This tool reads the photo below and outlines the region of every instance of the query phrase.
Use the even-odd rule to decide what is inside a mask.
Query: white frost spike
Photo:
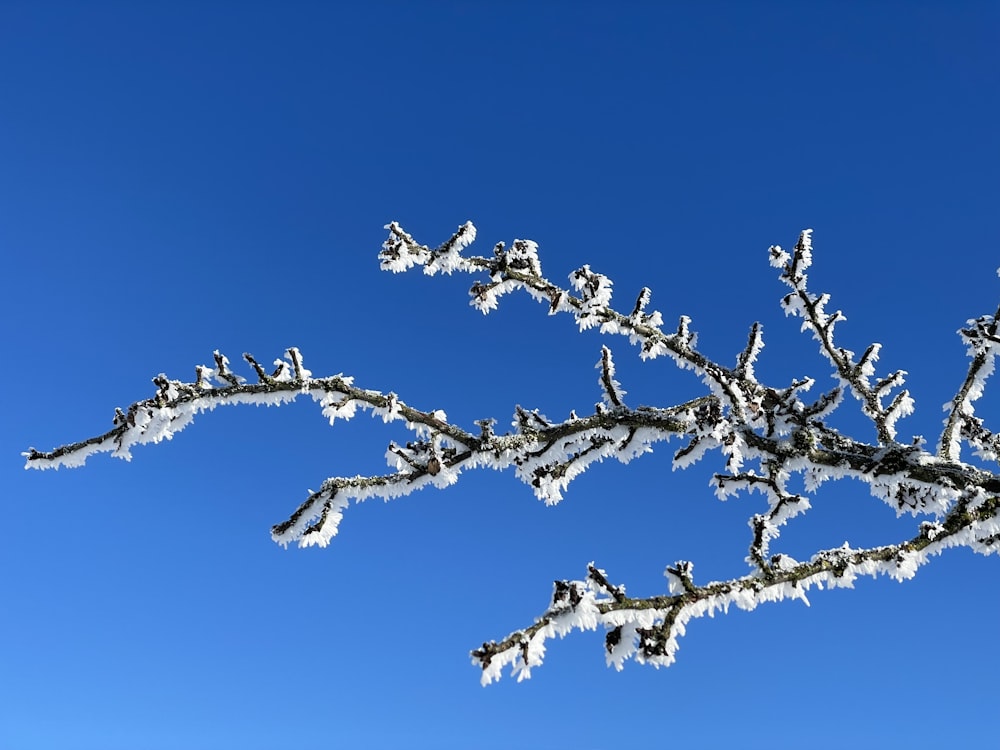
[[[778,245],[772,245],[769,249],[770,266],[778,268],[782,268],[790,262],[791,256]]]
[[[697,334],[690,330],[691,317],[682,314],[679,319],[677,331],[675,336],[679,345],[686,349],[693,349],[697,343]],[[682,367],[687,366],[682,364]]]
[[[804,270],[810,267],[812,263],[812,246],[811,237],[813,229],[807,229],[802,231],[795,249],[801,258],[800,263],[800,269]]]
[[[497,308],[500,297],[523,287],[522,282],[510,279],[499,282],[493,282],[488,285],[475,285],[470,292],[471,299],[470,304],[485,315]]]
[[[214,350],[213,354],[216,364],[216,369],[212,373],[216,381],[223,386],[235,385],[244,382],[244,378],[236,375],[230,370],[230,364],[228,358],[218,350]]]
[[[276,359],[273,363],[276,367],[276,369],[272,376],[277,382],[289,382],[293,379],[292,376],[291,368],[288,362],[282,359]]]
[[[579,292],[583,303],[582,308],[577,314],[577,321],[581,331],[600,325],[601,321],[600,316],[610,304],[612,293],[612,283],[609,278],[598,273],[592,272],[589,265],[585,265],[569,276],[573,288]]]
[[[314,394],[314,399],[317,399],[321,407],[321,412],[328,420],[330,425],[333,426],[336,419],[350,420],[355,416],[356,412],[357,402],[348,398],[343,394],[335,392]],[[291,379],[286,377],[286,381]]]
[[[631,315],[632,320],[637,321],[641,321],[642,315],[651,298],[651,290],[647,287],[643,287],[638,297]]]
[[[460,254],[462,250],[472,244],[476,236],[476,230],[472,222],[465,222],[452,237],[438,249],[428,254],[424,263],[424,274],[432,276],[439,271],[449,275],[455,271],[464,269],[465,263]]]
[[[751,382],[756,382],[754,370],[754,364],[758,357],[760,352],[764,347],[762,332],[762,326],[755,322],[752,327],[748,338],[748,342],[746,347],[739,357],[737,363],[736,374],[744,377]]]
[[[525,271],[537,276],[541,276],[541,268],[538,256],[538,245],[533,241],[529,240],[515,239],[512,244],[511,248],[507,253],[507,262],[509,267],[516,271]]]
[[[615,379],[615,367],[610,349],[604,345],[602,349],[602,357],[595,367],[602,372],[598,381],[602,391],[603,403],[610,408],[619,408],[623,406],[623,398],[626,392],[621,388],[621,384]]]
[[[869,387],[869,378],[875,373],[875,363],[878,361],[882,345],[879,343],[872,343],[862,355],[857,366],[857,370],[859,374],[858,379],[865,387]]]
[[[890,406],[886,411],[885,418],[885,425],[888,432],[891,437],[895,438],[896,434],[895,424],[901,418],[911,415],[914,411],[914,401],[907,391],[903,390],[897,395]]]
[[[383,227],[391,232],[383,244],[379,257],[381,269],[398,273],[406,271],[418,264],[423,265],[430,258],[430,252],[428,248],[418,245],[395,221]]]
[[[694,563],[689,561],[677,561],[673,566],[665,568],[664,574],[668,583],[668,591],[670,595],[675,596],[684,594],[689,588],[693,586],[692,577]]]
[[[301,354],[296,347],[290,347],[286,353],[292,365],[291,370],[292,374],[296,380],[307,380],[311,377],[312,372],[304,367]]]
[[[195,385],[199,388],[204,389],[208,389],[212,388],[211,381],[216,375],[216,371],[212,368],[202,365],[196,365],[196,381]]]

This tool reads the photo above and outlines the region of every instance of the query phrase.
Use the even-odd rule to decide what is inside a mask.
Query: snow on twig
[[[960,460],[961,445],[967,444],[981,460],[998,461],[1000,440],[973,411],[1000,352],[999,312],[971,320],[960,332],[972,358],[966,376],[946,408],[945,424],[935,452],[897,441],[898,422],[914,411],[903,370],[877,375],[880,344],[872,343],[859,355],[839,345],[834,333],[844,313],[827,311],[831,296],[812,292],[807,277],[813,258],[811,230],[803,231],[791,253],[772,245],[768,258],[790,291],[781,301],[787,315],[798,316],[832,367],[838,386],[807,401],[813,378],[768,385],[758,380],[754,366],[764,347],[763,329],[755,322],[733,368],[702,354],[689,317],[680,315],[675,329],[665,329],[662,314],[649,310],[653,292],[643,287],[627,315],[612,307],[612,280],[585,265],[570,274],[566,288],[544,278],[536,243],[526,240],[498,243],[487,257],[463,254],[477,235],[469,221],[437,248],[420,245],[395,222],[378,256],[382,269],[398,273],[420,267],[426,275],[468,273],[479,276],[470,289],[471,304],[485,314],[497,309],[502,296],[522,290],[546,306],[550,315],[571,315],[580,331],[595,329],[604,336],[626,338],[644,360],[666,357],[704,382],[706,395],[680,404],[628,407],[609,346],[602,346],[597,366],[601,400],[590,414],[552,421],[535,409],[515,408],[510,430],[498,434],[493,417],[477,420],[478,431],[452,424],[443,410],[419,410],[390,393],[357,388],[349,376],[313,377],[297,348],[290,348],[269,373],[251,354],[243,355],[257,382],[249,382],[216,350],[213,366],[197,365],[193,383],[156,376],[154,395],[115,412],[110,431],[46,452],[31,449],[24,454],[29,468],[75,467],[102,451],[130,461],[134,447],[173,438],[199,415],[223,405],[279,405],[311,397],[331,424],[366,410],[388,422],[403,422],[413,438],[404,445],[390,443],[385,454],[390,471],[383,475],[327,478],[285,521],[272,527],[272,538],[281,545],[326,546],[338,532],[345,508],[369,498],[393,499],[429,486],[448,487],[471,469],[510,470],[549,506],[561,501],[571,481],[596,462],[611,459],[626,463],[677,435],[683,443],[672,455],[673,468],[682,469],[718,450],[724,469],[712,479],[720,500],[742,493],[760,493],[767,507],[749,518],[748,572],[725,581],[696,584],[690,560],[666,567],[667,594],[634,599],[591,562],[584,580],[555,582],[547,610],[532,624],[471,653],[486,685],[508,668],[519,681],[543,662],[547,640],[574,630],[605,629],[606,661],[620,670],[627,659],[662,667],[671,664],[689,621],[703,616],[794,597],[805,601],[808,590],[851,586],[858,576],[912,577],[931,557],[957,545],[992,555],[1000,542],[1000,475]],[[772,549],[789,522],[810,509],[809,497],[827,481],[853,478],[901,515],[924,516],[915,537],[875,548],[819,550],[803,563]],[[875,444],[857,440],[831,426],[829,416],[843,404],[843,393],[850,392],[877,432]],[[793,476],[801,474],[805,495],[788,489]]]

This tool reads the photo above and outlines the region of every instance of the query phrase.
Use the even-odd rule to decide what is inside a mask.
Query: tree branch
[[[556,581],[550,606],[532,625],[514,632],[499,642],[489,641],[471,653],[473,664],[482,668],[481,682],[485,685],[498,680],[507,665],[519,682],[531,676],[531,670],[543,663],[546,640],[575,631],[605,629],[605,654],[608,665],[620,670],[628,659],[658,667],[671,665],[689,620],[728,611],[730,607],[753,611],[759,604],[793,598],[809,604],[806,594],[810,588],[852,588],[857,577],[886,575],[898,581],[909,579],[932,557],[951,547],[965,546],[983,554],[995,554],[1000,540],[999,500],[976,491],[965,497],[943,523],[923,523],[917,536],[895,545],[853,550],[849,546],[821,551],[802,564],[784,554],[773,557],[767,575],[754,575],[696,586],[691,579],[692,563],[683,561],[665,569],[671,594],[644,598],[625,597],[623,588],[608,585],[605,572],[590,564],[584,581]]]
[[[959,335],[966,341],[971,359],[969,370],[954,399],[944,406],[948,413],[939,443],[938,455],[946,459],[959,459],[960,436],[965,438],[977,451],[980,457],[997,462],[998,445],[996,437],[982,426],[982,421],[974,417],[973,402],[982,396],[986,380],[995,370],[995,358],[1000,347],[1000,338],[998,334],[998,320],[1000,313],[999,307],[996,313],[968,321],[970,328],[959,330]]]
[[[800,315],[841,383],[810,402],[804,398],[815,382],[809,377],[771,386],[757,380],[754,365],[764,345],[761,325],[754,323],[733,368],[700,353],[689,317],[680,316],[676,330],[665,331],[660,312],[647,312],[652,292],[644,287],[627,315],[612,308],[612,282],[586,265],[571,273],[567,289],[544,278],[535,243],[524,240],[496,244],[492,257],[462,256],[477,234],[469,222],[435,250],[419,244],[394,222],[379,256],[382,269],[399,273],[419,266],[427,274],[466,272],[482,277],[470,289],[471,304],[485,314],[497,308],[501,296],[521,289],[547,306],[550,315],[571,314],[580,329],[629,338],[644,361],[665,355],[704,381],[708,394],[674,406],[627,406],[610,348],[603,346],[597,366],[601,399],[591,414],[552,421],[536,410],[514,407],[513,430],[497,435],[493,418],[477,420],[478,433],[450,423],[443,411],[420,411],[390,394],[357,388],[348,376],[313,378],[297,349],[289,349],[270,374],[251,355],[243,355],[258,381],[248,384],[217,351],[213,367],[198,365],[192,384],[157,376],[155,396],[116,410],[111,431],[46,452],[27,451],[27,467],[80,466],[95,452],[130,459],[133,446],[169,439],[201,413],[219,406],[246,403],[280,405],[305,395],[313,399],[332,424],[367,409],[387,422],[403,421],[414,437],[404,445],[388,444],[389,474],[329,478],[271,533],[277,543],[325,547],[336,533],[346,505],[372,497],[391,499],[427,486],[448,487],[468,468],[509,469],[547,505],[559,503],[570,482],[595,462],[609,457],[625,463],[676,435],[686,442],[673,453],[672,468],[685,468],[718,449],[726,469],[714,475],[715,494],[722,500],[740,493],[761,493],[767,508],[750,516],[749,574],[696,586],[691,562],[680,561],[667,568],[668,594],[634,599],[591,563],[583,581],[556,581],[549,608],[531,625],[472,653],[488,684],[509,664],[520,681],[543,660],[546,639],[575,630],[606,629],[607,662],[620,669],[628,658],[662,667],[671,664],[688,620],[732,607],[752,609],[762,602],[804,597],[809,587],[849,587],[859,575],[909,578],[932,556],[957,545],[985,554],[996,553],[1000,536],[1000,475],[959,460],[961,442],[967,442],[981,458],[998,461],[1000,439],[974,415],[973,404],[982,394],[1000,348],[998,313],[969,321],[970,327],[960,331],[973,361],[948,411],[937,452],[896,441],[896,423],[914,409],[901,370],[875,378],[880,345],[874,342],[859,356],[837,344],[834,333],[844,314],[825,312],[830,296],[811,293],[806,273],[812,262],[811,232],[803,232],[791,254],[772,245],[769,259],[791,291],[781,301],[787,315]],[[914,538],[884,547],[820,550],[803,564],[771,549],[788,521],[810,509],[808,497],[826,481],[853,478],[901,514],[929,516]],[[828,418],[842,403],[844,389],[850,390],[877,431],[876,444],[856,440],[829,425]],[[794,476],[800,474],[805,493],[788,489]]]

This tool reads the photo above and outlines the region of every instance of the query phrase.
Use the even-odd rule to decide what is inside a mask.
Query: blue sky
[[[20,450],[51,447],[108,429],[114,408],[151,395],[154,374],[187,379],[217,349],[269,361],[294,344],[316,375],[344,372],[423,409],[443,408],[459,424],[494,415],[505,424],[516,403],[558,417],[600,399],[594,368],[602,341],[523,298],[508,298],[486,319],[466,304],[470,279],[381,274],[376,258],[387,221],[397,220],[420,241],[436,245],[468,218],[479,227],[479,252],[516,237],[538,240],[547,276],[559,282],[584,262],[612,277],[623,308],[645,284],[667,320],[689,314],[704,351],[730,363],[755,319],[766,327],[759,374],[780,383],[809,373],[826,383],[827,365],[777,305],[783,292],[765,250],[815,228],[813,284],[847,312],[843,346],[883,342],[883,367],[908,369],[918,411],[899,430],[933,439],[967,364],[955,329],[998,303],[998,11],[992,3],[297,3],[2,3],[0,9],[0,234],[7,270],[0,278],[3,335],[0,596],[0,745],[13,748],[270,748],[291,745],[357,748],[604,748],[651,743],[695,747],[836,747],[973,745],[990,737],[996,690],[997,562],[960,550],[935,561],[910,582],[861,581],[856,591],[815,592],[810,608],[791,602],[691,624],[674,666],[658,671],[629,663],[620,675],[604,666],[602,634],[575,635],[553,645],[530,682],[481,688],[467,651],[528,623],[546,606],[553,578],[580,578],[591,559],[636,595],[664,591],[663,566],[692,558],[700,581],[742,575],[755,496],[718,503],[706,485],[716,460],[673,474],[664,448],[627,467],[601,465],[575,481],[562,505],[546,509],[513,476],[473,473],[449,490],[351,508],[328,550],[281,550],[267,533],[327,476],[382,472],[386,442],[407,436],[365,416],[331,430],[313,406],[215,411],[165,445],[138,449],[130,464],[99,456],[80,471],[23,472]],[[812,512],[786,529],[779,548],[799,557],[826,546],[882,544],[910,537],[915,523],[847,484],[823,489]],[[699,384],[664,361],[642,364],[623,342],[611,342],[630,402],[669,405],[702,393]],[[978,410],[996,430],[997,399],[988,395]]]

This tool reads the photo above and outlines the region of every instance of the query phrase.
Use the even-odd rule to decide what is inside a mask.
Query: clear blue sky
[[[624,308],[644,284],[667,320],[690,314],[705,352],[732,362],[755,318],[766,325],[760,375],[780,383],[810,373],[826,384],[827,366],[777,306],[782,292],[765,250],[815,228],[814,285],[848,313],[843,346],[884,342],[883,366],[908,370],[918,410],[899,430],[933,438],[967,364],[955,329],[998,304],[998,9],[988,2],[644,3],[0,3],[0,300],[3,349],[0,484],[0,746],[20,749],[335,748],[889,747],[973,746],[995,740],[997,561],[958,551],[937,560],[910,582],[860,581],[857,591],[814,592],[810,609],[792,602],[691,624],[673,668],[605,668],[602,634],[576,635],[554,644],[530,682],[481,688],[467,651],[528,623],[546,606],[553,578],[580,578],[591,559],[636,595],[664,591],[663,566],[692,558],[699,581],[742,575],[756,495],[718,503],[706,486],[716,459],[672,475],[666,449],[626,467],[601,465],[576,481],[562,505],[546,509],[512,475],[470,474],[451,490],[351,508],[328,550],[281,550],[267,532],[327,476],[383,471],[385,444],[406,434],[364,417],[331,430],[313,406],[216,411],[166,445],[138,449],[130,465],[100,456],[80,471],[23,472],[20,450],[51,447],[108,429],[114,408],[152,394],[151,376],[187,377],[217,349],[269,361],[294,344],[317,375],[344,372],[423,409],[441,408],[462,425],[490,415],[506,423],[515,403],[558,417],[594,405],[601,340],[517,297],[486,318],[467,306],[468,278],[390,277],[376,267],[385,222],[397,220],[420,240],[435,245],[468,218],[479,226],[481,254],[499,240],[534,238],[553,281],[585,263],[613,277]],[[914,526],[852,484],[822,492],[812,513],[791,523],[776,550],[803,557],[824,546],[886,544],[912,535]],[[702,391],[665,361],[642,365],[624,342],[614,342],[620,378],[632,402],[670,405]],[[997,397],[986,397],[979,410],[998,429]]]

